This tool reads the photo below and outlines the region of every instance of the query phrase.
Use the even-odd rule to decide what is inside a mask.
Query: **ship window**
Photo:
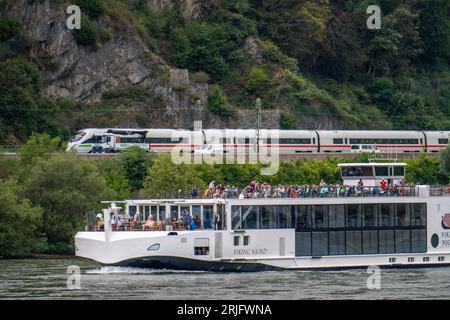
[[[194,254],[197,255],[209,255],[210,246],[209,245],[209,238],[195,238],[194,243]]]
[[[378,226],[377,211],[377,205],[373,204],[364,204],[363,207],[364,212],[363,215],[363,223],[364,227],[368,227],[369,228]]]
[[[312,232],[312,255],[315,256],[319,256],[328,255],[328,232]]]
[[[394,230],[379,230],[379,253],[394,253],[395,251],[394,234]]]
[[[394,176],[404,176],[404,167],[396,167],[398,166],[394,167]]]
[[[411,252],[411,247],[410,230],[395,230],[395,249],[397,253],[406,253]]]
[[[331,205],[330,204],[328,213],[329,221],[329,227],[332,228],[341,228],[345,227],[345,205]]]
[[[249,236],[244,236],[243,240],[243,244],[244,246],[248,246],[249,244]]]
[[[443,256],[439,256],[438,259],[439,262],[441,262],[445,261],[445,257]]]
[[[296,256],[311,256],[311,245],[312,241],[311,236],[311,232],[296,232],[295,237],[295,250]]]
[[[314,219],[314,228],[317,229],[327,228],[328,226],[328,216],[327,212],[328,206],[324,205],[315,205],[314,207],[313,205]]]
[[[361,226],[361,214],[360,210],[361,206],[357,204],[351,204],[347,205],[347,227],[350,228],[356,228]]]
[[[426,252],[427,250],[427,243],[426,230],[424,229],[413,230],[415,229],[411,230],[411,252]]]
[[[426,226],[426,204],[412,204],[412,216],[411,225],[414,226]]]
[[[413,257],[408,257],[408,262],[414,262],[415,260],[415,258]]]
[[[410,205],[408,204],[396,204],[397,209],[396,212],[396,226],[401,226],[403,227],[410,226]]]
[[[146,250],[151,251],[158,251],[160,248],[160,244],[158,243],[156,244],[154,244],[147,248],[149,249]]]
[[[389,263],[395,263],[396,262],[396,258],[389,258]]]
[[[257,229],[259,228],[258,224],[259,206],[251,206],[247,207],[242,207],[242,218],[243,220],[242,225],[242,229]]]
[[[394,224],[394,212],[395,206],[391,204],[381,204],[379,205],[380,219],[380,226],[384,227],[393,226]]]
[[[310,206],[297,206],[296,225],[296,229],[300,230],[303,229],[309,229],[312,227],[312,223],[311,214]]]
[[[376,176],[388,176],[388,169],[387,165],[386,167],[377,167],[379,166],[375,167],[375,172]]]
[[[361,254],[362,252],[361,243],[362,245],[361,236],[361,231],[347,231],[346,234],[346,254],[352,255],[357,254]]]
[[[430,258],[428,257],[423,257],[423,262],[429,262],[430,260]]]
[[[277,206],[262,206],[261,219],[261,224],[260,228],[263,229],[267,229],[276,228],[277,214]]]
[[[346,246],[345,245],[345,231],[330,231],[329,234],[329,254],[332,255],[343,255],[346,253],[345,250]]]
[[[376,230],[366,230],[364,231],[363,232],[363,254],[377,254],[378,252],[378,231]]]
[[[240,244],[240,236],[234,236],[234,246],[239,246]]]
[[[360,177],[365,176],[373,176],[373,172],[372,167],[362,166],[354,166],[350,167],[342,167],[342,175],[345,177],[349,177],[356,176]]]

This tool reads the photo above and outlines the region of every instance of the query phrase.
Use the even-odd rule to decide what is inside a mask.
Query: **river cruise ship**
[[[319,269],[363,268],[368,266],[391,267],[410,267],[450,265],[450,188],[443,186],[408,186],[402,180],[405,164],[392,163],[383,165],[340,164],[344,184],[338,185],[272,187],[270,192],[255,192],[243,198],[241,193],[212,198],[138,199],[103,203],[108,207],[100,214],[92,213],[85,231],[77,233],[75,239],[76,255],[93,260],[105,265],[188,270],[231,271],[253,271],[295,269],[308,270]],[[365,185],[359,181],[373,181],[372,185]],[[392,182],[384,185],[383,180]]]

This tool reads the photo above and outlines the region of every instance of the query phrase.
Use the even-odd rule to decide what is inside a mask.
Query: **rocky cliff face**
[[[140,126],[157,127],[189,128],[193,126],[195,100],[200,99],[206,105],[209,90],[207,83],[190,83],[188,70],[174,69],[160,57],[151,51],[131,25],[123,22],[123,17],[107,15],[99,17],[96,21],[99,28],[112,30],[112,37],[103,41],[95,48],[78,45],[66,24],[68,2],[49,0],[3,0],[0,10],[0,16],[15,15],[21,20],[27,31],[30,43],[27,53],[40,67],[44,78],[45,92],[48,96],[55,98],[70,98],[76,101],[86,103],[97,103],[104,92],[133,85],[138,85],[150,88],[160,99],[157,110],[151,104],[144,106],[145,116],[130,113],[129,117],[121,120],[122,125],[137,126],[136,117],[140,118]],[[157,10],[179,5],[183,16],[190,19],[201,17],[218,4],[220,0],[149,0],[145,3],[150,8]],[[230,117],[221,118],[203,110],[203,128],[254,128],[256,124],[256,113],[251,110],[240,110]],[[279,128],[279,115],[278,110],[263,111],[263,128]],[[261,59],[254,39],[248,39],[245,48],[254,59]],[[314,123],[314,119],[305,119],[301,125],[306,128],[327,127],[326,125]],[[90,125],[97,125],[95,118]]]

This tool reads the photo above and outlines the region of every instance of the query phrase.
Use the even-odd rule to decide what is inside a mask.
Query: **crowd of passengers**
[[[130,220],[123,221],[119,215],[113,215],[111,219],[111,227],[112,231],[129,230],[155,231],[187,230],[210,229],[214,228],[219,230],[221,227],[220,215],[216,214],[213,222],[207,215],[205,217],[202,225],[199,215],[195,215],[195,216],[186,209],[183,210],[178,218],[173,215],[163,220],[157,221],[152,215],[148,215],[147,219],[141,223],[140,216],[137,212]],[[104,230],[104,220],[102,214],[99,213],[96,218],[96,222],[95,227],[97,231]]]
[[[281,184],[273,186],[266,182],[262,183],[254,180],[244,188],[240,189],[235,186],[231,186],[223,184],[218,184],[213,180],[207,188],[201,193],[197,186],[191,190],[191,198],[237,198],[241,199],[252,198],[300,198],[323,197],[344,197],[367,196],[396,196],[411,195],[411,189],[403,178],[398,184],[390,184],[383,178],[378,186],[365,187],[361,178],[356,185],[328,184],[322,179],[319,184],[306,185],[295,185],[285,186]]]

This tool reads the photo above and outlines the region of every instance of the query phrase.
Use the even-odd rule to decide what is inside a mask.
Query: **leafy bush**
[[[78,29],[74,30],[73,35],[76,41],[79,45],[92,46],[96,44],[98,39],[98,34],[96,24],[90,20],[87,16],[83,15],[82,14],[81,23],[81,29]]]
[[[104,12],[106,7],[104,2],[102,1],[104,0],[75,0],[75,4],[79,6],[81,8],[82,12],[86,13],[89,17],[94,18],[98,17],[99,16]]]
[[[297,119],[294,114],[288,113],[282,113],[280,116],[280,125],[281,129],[297,129]]]
[[[23,257],[36,253],[42,252],[45,248],[45,238],[38,232],[42,224],[42,208],[31,205],[30,201],[19,196],[22,191],[20,187],[13,181],[6,181],[0,180],[0,201],[2,204],[0,208],[0,257],[4,258]]]
[[[228,101],[221,88],[217,85],[210,86],[210,90],[207,102],[207,106],[210,111],[218,115],[228,116],[232,113],[228,103]]]
[[[262,68],[258,67],[254,67],[250,70],[249,77],[246,87],[251,92],[257,94],[261,93],[269,87],[271,82],[268,76],[264,70]]]
[[[190,76],[190,80],[195,83],[208,83],[210,79],[209,75],[206,73],[202,71],[198,71],[200,72],[191,73]]]
[[[23,26],[21,22],[17,17],[13,16],[8,16],[10,17],[5,17],[0,19],[0,42],[3,42],[9,40],[14,37],[20,33],[24,31],[24,30]]]

